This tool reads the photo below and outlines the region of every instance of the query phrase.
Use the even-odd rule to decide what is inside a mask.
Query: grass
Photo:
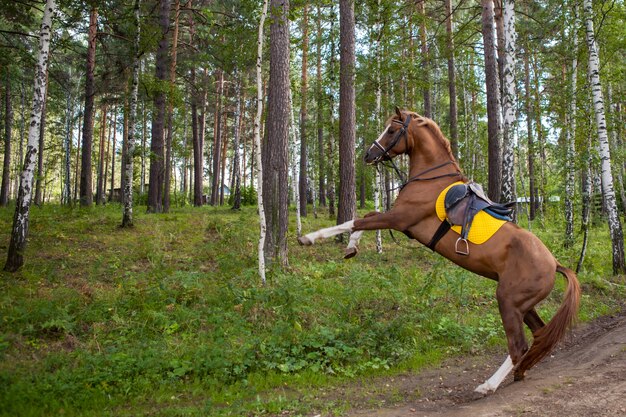
[[[293,224],[289,241],[289,268],[268,270],[268,285],[259,284],[256,261],[257,225],[254,207],[236,213],[224,208],[180,208],[163,215],[148,215],[137,209],[135,229],[118,229],[121,207],[113,205],[88,209],[73,209],[55,206],[33,209],[25,267],[15,274],[2,273],[0,279],[0,416],[86,415],[229,416],[322,413],[340,415],[351,406],[348,399],[321,400],[320,392],[375,376],[392,375],[438,363],[442,358],[506,346],[494,295],[495,283],[462,270],[405,238],[399,247],[386,238],[384,254],[375,254],[373,234],[365,235],[357,259],[342,260],[343,247],[330,241],[306,249],[295,244]],[[610,277],[610,241],[605,227],[594,227],[588,253],[589,267],[579,276],[584,292],[580,318],[585,321],[618,310],[624,291],[623,279]],[[565,265],[574,266],[577,252],[561,248],[558,228],[541,229],[535,224],[534,229]],[[0,246],[6,255],[12,210],[0,211]],[[549,318],[559,305],[563,287],[562,279],[539,312]],[[326,217],[302,219],[307,232],[333,223]]]

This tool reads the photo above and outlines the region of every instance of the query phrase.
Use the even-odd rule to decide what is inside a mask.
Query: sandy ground
[[[432,416],[458,417],[473,416],[564,416],[568,417],[611,416],[626,416],[626,311],[616,316],[604,317],[593,322],[576,328],[552,355],[527,372],[526,380],[514,383],[511,376],[503,383],[496,393],[486,396],[474,393],[474,388],[490,376],[505,358],[506,354],[473,358],[461,358],[419,375],[406,375],[382,382],[382,386],[363,386],[364,396],[347,415],[354,417],[399,417]],[[388,408],[390,391],[402,405]]]

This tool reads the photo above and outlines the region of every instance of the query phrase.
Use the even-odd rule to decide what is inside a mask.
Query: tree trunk
[[[203,151],[198,128],[197,92],[196,83],[196,72],[194,66],[191,69],[191,77],[192,91],[191,102],[192,124],[192,138],[193,146],[194,168],[194,195],[193,200],[196,207],[201,206],[203,203],[202,199],[203,191],[202,187],[203,183]]]
[[[537,199],[536,190],[535,167],[535,151],[533,125],[534,116],[533,115],[533,108],[531,100],[530,70],[528,52],[528,44],[524,55],[525,87],[526,113],[527,131],[528,163],[529,191],[529,220],[534,220],[536,216],[536,203]]]
[[[85,95],[85,101],[82,134],[81,174],[80,189],[80,205],[89,207],[93,204],[92,163],[93,127],[95,89],[94,80],[95,62],[97,22],[98,11],[96,7],[92,7],[90,14],[86,72]]]
[[[44,142],[46,122],[47,101],[48,95],[48,74],[46,71],[45,77],[46,77],[44,98],[40,123],[39,140],[39,149],[37,167],[37,172],[35,196],[35,204],[41,207],[43,204],[42,192],[44,177],[44,161],[43,157],[44,147]]]
[[[425,0],[418,0],[417,3],[418,11],[421,16],[420,29],[421,48],[422,60],[422,71],[421,78],[424,85],[423,90],[424,112],[424,116],[429,118],[432,117],[432,108],[430,90],[430,65],[429,50],[427,42],[426,22],[427,18],[425,8]]]
[[[572,247],[574,243],[574,203],[575,189],[574,185],[575,179],[575,166],[574,162],[575,154],[576,122],[577,105],[576,101],[577,79],[577,73],[578,37],[577,33],[578,25],[578,19],[574,18],[571,34],[573,43],[573,52],[569,91],[568,97],[569,101],[570,109],[568,116],[568,125],[566,128],[566,169],[565,194],[565,206],[566,228],[564,244],[566,248]],[[576,15],[576,8],[573,13]]]
[[[298,179],[298,162],[296,157],[297,139],[296,127],[294,114],[292,94],[290,89],[289,94],[290,124],[291,146],[291,156],[292,180],[293,198],[296,211],[296,233],[299,238],[301,236],[302,226],[301,222],[300,201]]]
[[[213,177],[212,176],[211,198],[210,203],[213,207],[219,203],[219,197],[220,189],[219,191],[220,177],[219,173],[220,169],[221,151],[222,145],[221,140],[222,138],[221,129],[222,120],[221,116],[222,110],[222,99],[224,83],[224,72],[219,68],[217,76],[217,100],[215,112],[213,153],[212,158],[212,171]]]
[[[13,117],[13,112],[11,104],[11,82],[9,74],[9,67],[6,67],[5,90],[5,144],[3,166],[2,183],[0,193],[0,206],[7,206],[9,199],[10,175],[11,149],[11,140]]]
[[[147,211],[150,213],[159,213],[163,211],[162,205],[164,185],[164,129],[166,96],[162,88],[159,88],[154,97],[154,113],[152,116],[152,124],[151,135],[152,133],[149,175],[148,206]],[[155,78],[160,85],[164,85],[167,79],[168,43],[167,36],[169,29],[170,0],[159,0],[159,22],[160,38],[156,55],[155,68]]]
[[[64,147],[65,156],[64,167],[64,176],[62,190],[62,196],[61,203],[67,205],[71,205],[71,181],[70,177],[71,165],[72,139],[72,124],[73,114],[71,93],[68,88],[66,100],[66,111]],[[71,71],[70,73],[70,81],[71,79]]]
[[[323,116],[323,104],[322,65],[322,28],[321,24],[322,20],[322,14],[321,9],[318,4],[317,9],[317,17],[316,22],[317,28],[316,51],[316,97],[317,115],[316,119],[317,129],[318,155],[319,183],[319,205],[326,208],[326,192],[325,169],[324,141]]]
[[[599,71],[599,55],[594,33],[592,0],[584,0],[583,5],[586,24],[586,36],[589,53],[588,72],[591,83],[594,109],[601,161],[602,191],[608,216],[608,224],[612,242],[613,266],[614,275],[626,272],[626,262],[624,256],[624,241],[622,228],[618,213],[615,196],[611,166],[611,156],[609,146],[602,90]]]
[[[239,150],[240,146],[240,126],[243,117],[242,112],[242,104],[243,98],[241,95],[241,77],[238,77],[236,87],[235,94],[237,102],[234,116],[233,137],[233,181],[234,187],[232,187],[231,193],[233,193],[233,203],[232,210],[240,210],[241,206],[241,175],[240,152]]]
[[[15,211],[12,228],[11,238],[4,270],[10,272],[18,270],[24,264],[24,253],[28,235],[30,207],[32,199],[32,188],[34,175],[35,159],[38,153],[40,126],[45,96],[47,77],[46,77],[49,58],[49,52],[51,36],[52,17],[55,13],[56,5],[55,0],[47,0],[44,10],[39,39],[39,46],[35,73],[33,93],[33,103],[29,126],[28,141]]]
[[[115,107],[113,113],[113,118],[112,123],[113,133],[112,146],[111,176],[110,191],[108,199],[110,201],[114,200],[113,199],[115,180],[115,165],[116,143],[117,121],[117,107]],[[123,171],[123,166],[122,169]]]
[[[79,197],[79,189],[80,167],[81,145],[82,139],[81,135],[82,131],[80,128],[82,124],[83,113],[83,109],[79,109],[79,114],[77,128],[77,135],[78,133],[76,152],[75,169],[74,178],[74,182],[73,203],[76,203]]]
[[[355,127],[356,123],[355,102],[355,20],[353,0],[340,0],[340,86],[339,121],[340,125],[339,148],[339,179],[340,185],[337,224],[341,224],[354,218],[356,214],[355,175],[355,165],[354,167],[356,134]]]
[[[496,53],[496,48],[494,34],[494,15],[493,0],[482,0],[482,32],[483,36],[487,101],[488,127],[488,189],[489,197],[494,201],[500,201],[502,174],[501,141],[500,108],[500,91],[498,85],[498,75]]]
[[[502,187],[502,193],[501,198],[506,202],[511,202],[516,201],[514,148],[516,141],[516,95],[515,72],[516,59],[515,58],[517,36],[515,26],[515,14],[514,10],[515,0],[504,0],[504,8],[504,65],[503,108],[504,122],[503,126]]]
[[[299,184],[299,201],[300,215],[306,217],[307,215],[307,200],[308,188],[307,163],[308,159],[307,150],[307,139],[306,135],[307,123],[307,91],[308,85],[307,72],[308,44],[309,46],[308,33],[308,2],[305,2],[303,10],[302,23],[302,58],[301,81],[301,96],[300,119],[300,161]]]
[[[258,31],[256,68],[256,81],[257,93],[256,102],[257,106],[254,122],[254,141],[256,161],[257,193],[257,198],[259,217],[260,234],[258,246],[258,263],[259,273],[262,283],[266,284],[265,269],[265,257],[264,253],[265,249],[266,229],[266,221],[264,205],[263,180],[263,171],[260,129],[263,110],[263,98],[262,65],[263,39],[263,29],[268,7],[268,0],[264,0]]]
[[[172,170],[172,146],[173,124],[173,94],[175,87],[176,74],[177,56],[177,49],[179,26],[180,4],[180,0],[175,0],[174,11],[174,27],[172,37],[171,57],[170,66],[170,96],[168,102],[168,124],[166,140],[166,147],[165,166],[163,200],[163,212],[169,212],[170,204],[170,194]]]
[[[455,60],[455,52],[453,38],[454,34],[452,0],[445,0],[446,10],[447,16],[446,23],[448,55],[448,80],[449,98],[450,102],[449,107],[450,129],[450,141],[453,154],[458,160],[458,137],[457,104],[456,83]]]
[[[147,135],[147,120],[146,113],[145,104],[142,100],[142,127],[141,150],[141,156],[140,179],[140,193],[142,196],[145,192],[146,182],[146,157]]]
[[[290,89],[289,74],[289,52],[290,45],[288,16],[289,6],[289,0],[271,0],[270,12],[272,22],[270,32],[270,69],[268,105],[265,137],[266,138],[263,149],[263,178],[264,204],[267,211],[267,233],[265,245],[265,252],[266,258],[283,266],[287,266],[287,244],[286,237],[288,225],[288,163],[289,93]]]
[[[122,168],[125,177],[123,195],[123,214],[121,227],[133,227],[133,163],[135,150],[136,134],[136,125],[137,107],[139,76],[141,54],[140,47],[140,0],[135,0],[134,5],[134,16],[136,28],[134,42],[134,53],[132,79],[128,123],[127,150],[122,164]]]
[[[99,153],[98,167],[97,172],[96,204],[98,205],[103,204],[104,200],[104,195],[103,191],[105,180],[104,181],[105,153],[105,141],[107,136],[106,132],[107,118],[107,105],[103,104],[101,111],[102,117],[100,125]]]

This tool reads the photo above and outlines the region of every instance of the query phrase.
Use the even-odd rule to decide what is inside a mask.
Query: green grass
[[[357,259],[342,260],[343,246],[329,241],[306,249],[295,244],[293,223],[289,241],[289,267],[283,270],[269,269],[267,286],[261,286],[256,272],[257,221],[254,207],[236,213],[224,208],[180,208],[167,215],[148,215],[137,209],[135,229],[118,229],[121,207],[111,205],[89,209],[72,209],[53,206],[32,209],[30,234],[24,269],[14,274],[2,273],[0,279],[0,415],[14,416],[83,415],[235,416],[317,412],[340,414],[350,406],[343,400],[321,401],[318,393],[338,385],[381,375],[393,375],[435,364],[443,358],[497,347],[504,350],[505,341],[494,295],[495,283],[459,269],[416,243],[402,238],[402,246],[397,246],[385,235],[385,254],[375,254],[373,234],[365,235]],[[580,316],[583,321],[617,310],[625,292],[623,279],[610,277],[610,243],[605,226],[593,229],[587,257],[590,266],[579,276],[584,290]],[[560,247],[561,232],[556,228],[540,229],[538,224],[533,227],[566,266],[574,266],[578,252]],[[12,210],[0,211],[0,246],[6,255]],[[541,307],[541,314],[547,318],[557,309],[563,290],[561,278],[556,290]],[[326,217],[302,219],[305,232],[333,223]]]

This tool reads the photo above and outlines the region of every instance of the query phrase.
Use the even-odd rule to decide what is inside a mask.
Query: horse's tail
[[[557,264],[556,271],[564,275],[567,281],[567,286],[562,304],[550,322],[532,335],[534,339],[531,347],[522,358],[517,368],[517,373],[523,375],[525,371],[529,369],[551,352],[555,346],[564,336],[569,327],[573,322],[577,314],[580,297],[580,286],[574,271]]]

